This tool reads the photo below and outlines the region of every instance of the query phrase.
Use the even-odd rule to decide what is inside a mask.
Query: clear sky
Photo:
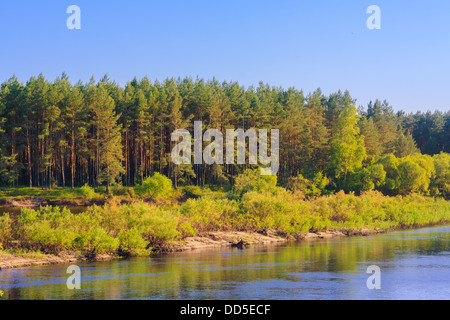
[[[370,0],[339,1],[265,0],[162,0],[158,1],[122,0],[28,0],[0,0],[0,82],[15,74],[22,82],[41,73],[52,81],[63,72],[67,73],[71,81],[88,81],[92,75],[98,80],[105,74],[122,85],[136,77],[148,76],[152,80],[187,76],[239,82],[242,86],[257,85],[261,81],[287,89],[292,86],[309,93],[320,87],[325,94],[348,89],[359,106],[377,98],[388,100],[395,109],[409,112],[435,110],[450,111],[450,0]],[[81,10],[81,30],[69,30],[66,25],[68,5],[77,4]],[[378,5],[381,10],[381,30],[369,30],[365,24],[369,16],[366,12],[369,5]]]

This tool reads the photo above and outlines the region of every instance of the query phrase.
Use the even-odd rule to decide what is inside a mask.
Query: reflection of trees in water
[[[302,281],[301,273],[326,272],[339,272],[356,273],[361,265],[394,262],[405,254],[413,254],[430,255],[449,250],[450,238],[448,233],[433,233],[433,229],[426,229],[419,232],[410,232],[394,233],[375,236],[312,242],[304,242],[265,247],[255,247],[243,251],[235,250],[223,253],[219,251],[182,253],[156,257],[149,259],[141,258],[84,264],[80,264],[82,271],[82,291],[69,291],[64,284],[23,287],[12,287],[7,290],[9,299],[44,299],[48,297],[71,299],[123,299],[142,298],[189,299],[216,298],[219,293],[228,294],[232,299],[234,294],[242,296],[242,284],[273,279],[292,281]],[[293,277],[291,273],[297,273],[300,277]],[[40,271],[34,269],[30,274]],[[395,268],[395,263],[388,265]]]

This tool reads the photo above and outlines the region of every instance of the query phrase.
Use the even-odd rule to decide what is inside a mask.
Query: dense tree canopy
[[[130,186],[140,184],[156,172],[170,177],[175,184],[233,184],[236,176],[253,165],[211,165],[202,164],[175,166],[169,157],[174,144],[171,140],[171,132],[182,127],[192,132],[194,121],[202,121],[204,129],[215,128],[224,133],[231,128],[280,129],[280,166],[277,182],[284,185],[304,185],[313,195],[333,188],[359,192],[376,188],[388,193],[431,192],[444,195],[449,193],[448,166],[448,154],[442,153],[450,149],[450,112],[406,114],[402,112],[395,113],[388,102],[377,100],[357,109],[348,91],[333,93],[327,97],[319,89],[307,95],[293,87],[286,90],[261,83],[256,87],[244,87],[234,82],[185,78],[151,82],[148,78],[134,79],[122,87],[106,76],[97,82],[92,79],[87,83],[71,83],[64,73],[52,82],[39,75],[28,80],[24,85],[14,76],[0,85],[0,185],[24,185],[50,188],[56,186],[109,185],[119,183]],[[328,176],[329,183],[318,183]],[[431,156],[420,156],[420,152]]]

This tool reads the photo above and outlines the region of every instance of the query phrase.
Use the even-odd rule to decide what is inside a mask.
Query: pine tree
[[[377,127],[375,125],[372,118],[367,119],[367,118],[363,116],[358,123],[360,130],[361,135],[364,136],[364,141],[367,157],[367,161],[370,163],[376,161],[382,155],[383,149]]]
[[[95,127],[96,137],[96,144],[98,147],[98,160],[99,172],[97,178],[98,183],[106,182],[106,192],[109,192],[110,185],[114,184],[119,176],[124,172],[122,165],[122,148],[120,128],[117,122],[120,116],[115,114],[115,106],[114,101],[109,95],[106,89],[103,85],[99,84],[96,89],[92,98],[92,103],[90,106],[94,116],[93,123]]]

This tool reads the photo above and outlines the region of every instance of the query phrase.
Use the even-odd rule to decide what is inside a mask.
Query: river
[[[374,236],[331,239],[308,242],[304,241],[249,248],[244,250],[225,248],[214,250],[177,253],[148,258],[137,258],[100,262],[86,262],[78,264],[81,269],[81,290],[69,290],[66,284],[68,265],[54,265],[0,271],[0,290],[4,291],[4,299],[216,299],[347,299],[450,299],[450,226],[438,227],[388,233]],[[367,274],[367,268],[373,264],[380,268],[381,289],[369,290],[366,283],[371,274]]]

